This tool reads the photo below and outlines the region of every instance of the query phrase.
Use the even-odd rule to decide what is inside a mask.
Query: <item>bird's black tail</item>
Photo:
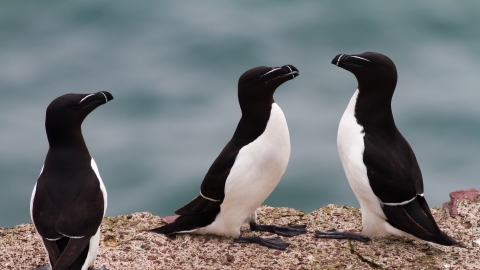
[[[180,220],[178,219],[182,219],[183,216],[180,216],[172,223],[164,225],[160,227],[153,229],[147,231],[149,231],[157,233],[166,234],[166,235],[171,234],[182,232],[191,231],[196,229],[199,228],[192,224],[186,224]]]
[[[400,230],[408,233],[420,239],[442,245],[464,247],[462,244],[450,237],[440,230],[433,217],[430,211],[428,204],[423,196],[418,195],[415,199],[407,204],[394,206],[384,205],[383,210],[387,218],[387,222],[394,227]]]
[[[199,214],[189,215],[181,215],[173,222],[154,229],[148,230],[150,231],[163,234],[170,234],[182,232],[186,232],[194,230],[199,228],[204,227],[214,222],[215,218],[220,211],[220,206],[210,210]]]

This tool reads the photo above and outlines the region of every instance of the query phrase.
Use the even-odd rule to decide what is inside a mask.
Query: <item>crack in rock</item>
[[[361,261],[366,263],[371,267],[375,269],[385,269],[380,265],[374,262],[367,259],[360,254],[356,252],[351,241],[349,241],[349,245],[351,254],[353,254],[357,256]]]

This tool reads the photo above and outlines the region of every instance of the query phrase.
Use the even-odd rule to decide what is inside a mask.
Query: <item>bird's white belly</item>
[[[363,234],[370,237],[383,236],[389,234],[401,234],[401,231],[394,228],[386,222],[386,217],[381,208],[380,201],[373,191],[370,185],[367,173],[367,169],[363,161],[363,156],[365,148],[364,139],[364,130],[362,126],[358,124],[354,114],[355,112],[355,106],[359,90],[357,90],[351,99],[340,121],[337,138],[337,143],[339,155],[347,178],[352,189],[360,204],[362,215]]]
[[[290,141],[288,129],[285,117],[279,106],[273,102],[269,120],[264,133],[255,140],[240,150],[237,156],[234,164],[226,181],[225,188],[225,197],[221,206],[221,210],[213,223],[203,228],[198,229],[196,233],[208,233],[236,237],[240,236],[240,228],[244,223],[255,220],[256,216],[255,211],[271,193],[279,182],[285,171],[289,160],[290,152]]]

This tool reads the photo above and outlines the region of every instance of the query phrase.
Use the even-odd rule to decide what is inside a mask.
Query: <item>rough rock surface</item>
[[[290,238],[281,237],[292,245],[285,251],[273,250],[254,244],[237,244],[230,238],[186,234],[170,237],[142,231],[164,224],[165,220],[146,212],[104,218],[101,229],[102,234],[99,254],[95,262],[95,268],[105,265],[109,269],[480,269],[480,203],[469,200],[456,203],[458,215],[452,219],[447,209],[433,208],[432,212],[440,227],[446,233],[464,244],[468,248],[445,247],[399,237],[390,237],[375,239],[367,243],[344,240],[333,240],[315,239],[313,231],[333,228],[361,232],[361,211],[353,207],[328,205],[309,214],[289,208],[277,208],[262,206],[258,211],[258,221],[263,224],[287,225],[292,224],[307,224],[308,234]],[[13,228],[0,228],[0,269],[30,269],[47,263],[46,254],[35,232],[32,223],[19,225]],[[266,237],[272,234],[255,232],[254,234]],[[252,235],[245,226],[243,235]]]

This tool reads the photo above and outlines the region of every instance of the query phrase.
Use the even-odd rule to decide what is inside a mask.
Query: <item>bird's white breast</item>
[[[99,181],[101,191],[102,191],[104,202],[104,216],[107,208],[107,203],[108,199],[107,197],[107,193],[106,189],[99,172],[98,167],[95,161],[92,156],[91,162],[91,166],[97,177]]]
[[[280,107],[275,103],[273,103],[269,119],[265,131],[255,140],[241,149],[238,154],[225,184],[225,197],[221,206],[221,210],[216,219],[213,223],[206,227],[199,229],[197,233],[210,233],[236,237],[240,235],[240,227],[245,223],[255,218],[255,210],[259,207],[275,188],[286,170],[290,155],[290,140],[287,123],[284,115]]]

